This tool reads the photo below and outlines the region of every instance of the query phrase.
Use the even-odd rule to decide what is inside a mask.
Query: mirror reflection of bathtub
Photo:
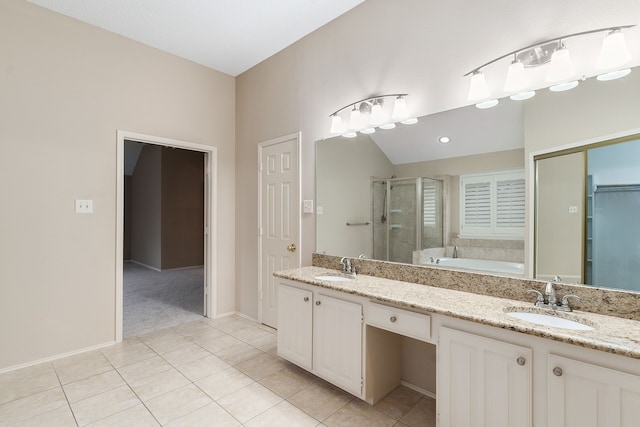
[[[452,257],[453,248],[433,248],[414,252],[413,257],[414,264],[425,265],[433,267],[437,267],[455,269],[506,275],[514,277],[524,277],[525,272],[524,263],[520,262],[472,258],[456,257]]]

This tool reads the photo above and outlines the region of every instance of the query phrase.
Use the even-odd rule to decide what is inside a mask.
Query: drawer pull
[[[553,372],[554,375],[558,376],[562,376],[563,374],[563,370],[561,368],[557,367],[555,367],[552,372]]]
[[[318,306],[321,305],[321,301],[317,301],[314,303]]]
[[[518,365],[523,366],[526,364],[526,359],[523,357],[518,357],[517,360]]]
[[[309,297],[304,297],[304,302],[308,302],[309,301]]]
[[[390,320],[391,323],[395,323],[397,321],[397,317],[395,316],[391,316],[389,320]]]

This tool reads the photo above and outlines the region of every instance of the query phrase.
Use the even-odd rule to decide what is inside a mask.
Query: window
[[[465,236],[484,237],[488,238],[497,237],[524,237],[525,217],[525,188],[524,171],[518,171],[500,172],[487,174],[461,175],[460,180],[460,234]]]

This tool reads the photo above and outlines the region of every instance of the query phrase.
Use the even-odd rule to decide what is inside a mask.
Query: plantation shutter
[[[490,238],[499,237],[523,237],[525,224],[525,183],[523,170],[488,174],[464,175],[460,176],[460,222],[462,235]]]
[[[437,224],[436,198],[437,196],[436,185],[432,183],[424,182],[423,185],[423,223],[425,227],[435,227]]]

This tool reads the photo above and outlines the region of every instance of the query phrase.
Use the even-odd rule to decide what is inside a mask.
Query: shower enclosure
[[[443,181],[425,177],[419,178],[402,178],[376,179],[372,180],[372,211],[373,225],[372,229],[373,259],[405,263],[413,263],[413,251],[429,248],[443,246]]]

